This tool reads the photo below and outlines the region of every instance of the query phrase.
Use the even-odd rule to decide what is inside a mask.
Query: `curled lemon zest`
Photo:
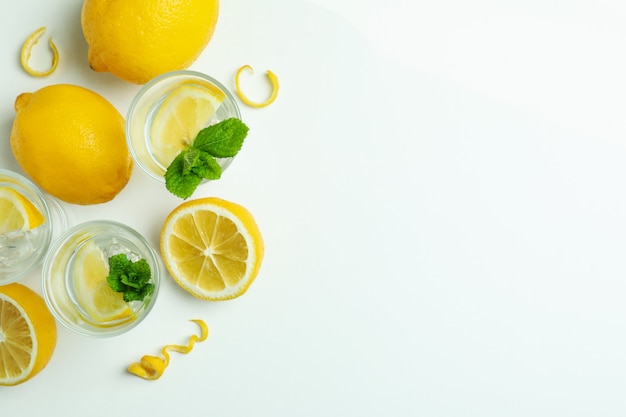
[[[195,322],[201,328],[200,336],[194,335],[190,337],[186,346],[182,345],[170,344],[163,347],[161,353],[163,357],[159,357],[150,355],[144,355],[139,362],[130,364],[127,371],[146,380],[155,380],[161,377],[165,369],[169,365],[170,357],[168,351],[172,351],[183,354],[189,353],[192,349],[196,342],[203,342],[208,336],[209,330],[205,322],[199,319],[189,321]]]
[[[256,108],[260,108],[265,107],[269,105],[274,102],[277,97],[279,89],[279,82],[277,77],[272,71],[268,70],[267,75],[272,87],[272,92],[270,96],[266,101],[259,103],[255,102],[251,100],[241,91],[240,82],[240,77],[244,70],[249,70],[253,75],[254,71],[250,65],[243,65],[237,72],[235,77],[236,91],[241,100],[246,104],[252,107]]]
[[[52,39],[51,36],[49,40],[49,45],[53,54],[51,66],[48,70],[42,71],[34,70],[29,64],[32,49],[39,41],[46,29],[46,27],[41,27],[30,35],[23,44],[21,51],[21,64],[25,71],[32,76],[39,77],[47,76],[53,73],[57,67],[59,59],[59,54],[57,48]]]

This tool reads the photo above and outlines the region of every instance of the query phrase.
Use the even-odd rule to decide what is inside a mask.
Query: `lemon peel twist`
[[[201,328],[200,336],[194,335],[190,337],[186,346],[181,345],[171,344],[164,346],[161,351],[163,358],[150,355],[144,355],[139,362],[130,364],[127,370],[130,373],[147,380],[155,380],[161,377],[165,369],[169,365],[170,357],[168,351],[172,351],[183,354],[189,353],[192,349],[196,342],[201,342],[207,339],[209,331],[208,327],[204,321],[199,319],[189,320],[195,322]]]
[[[277,76],[271,71],[267,69],[267,76],[269,80],[272,87],[272,92],[270,96],[266,101],[259,103],[253,101],[248,98],[241,90],[240,81],[240,77],[244,70],[249,70],[253,75],[254,71],[250,65],[243,65],[237,72],[235,77],[236,91],[239,97],[243,102],[249,106],[256,108],[260,108],[265,107],[269,105],[274,102],[277,97],[279,89],[279,82]]]
[[[35,31],[27,38],[22,47],[20,56],[21,64],[25,71],[32,76],[37,77],[43,77],[51,74],[57,69],[59,58],[59,54],[57,48],[52,39],[51,36],[49,40],[49,45],[52,51],[53,56],[52,59],[51,66],[48,70],[41,71],[33,69],[29,64],[29,62],[32,50],[42,36],[46,29],[46,27],[44,26]]]

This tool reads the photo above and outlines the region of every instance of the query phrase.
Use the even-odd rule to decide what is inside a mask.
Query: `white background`
[[[232,88],[235,70],[246,63],[257,69],[245,82],[251,96],[261,99],[267,94],[264,70],[273,70],[282,82],[277,102],[263,110],[242,107],[243,119],[252,128],[243,150],[221,180],[199,189],[194,197],[213,195],[243,204],[254,214],[266,240],[266,255],[259,276],[246,295],[230,302],[212,303],[194,299],[166,276],[155,308],[144,322],[127,334],[108,339],[84,338],[60,327],[57,348],[48,368],[24,385],[0,389],[0,414],[77,416],[170,415],[301,417],[363,416],[626,416],[626,129],[623,117],[626,111],[626,5],[620,0],[527,0],[489,1],[223,0],[215,37],[192,68],[208,73]],[[8,145],[15,96],[56,82],[86,86],[106,97],[124,114],[138,87],[90,70],[80,26],[81,0],[22,0],[1,16],[0,167],[19,170]],[[129,184],[113,202],[98,206],[68,206],[75,223],[97,218],[119,220],[144,233],[156,248],[163,219],[180,202],[137,168]],[[125,372],[127,365],[169,343],[183,343],[196,329],[192,318],[203,318],[212,329],[209,338],[186,356],[174,354],[162,379],[150,383]],[[57,43],[62,59],[55,75],[35,80],[20,69],[18,57],[21,44],[31,32],[44,24]],[[39,275],[35,274],[23,282],[41,293]],[[45,42],[41,42],[33,62],[46,62]]]

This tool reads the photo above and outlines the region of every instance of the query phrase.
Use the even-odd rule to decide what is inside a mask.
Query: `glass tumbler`
[[[166,73],[154,78],[142,87],[134,98],[129,108],[126,123],[126,138],[132,156],[137,164],[150,176],[160,182],[165,182],[164,175],[168,167],[156,157],[151,133],[153,128],[155,117],[166,100],[181,86],[191,86],[206,90],[209,94],[223,96],[221,104],[217,107],[215,113],[205,122],[205,127],[229,118],[236,118],[241,119],[240,111],[234,98],[227,88],[213,78],[203,73],[187,70],[182,70]],[[223,171],[229,166],[233,158],[218,158],[217,160]]]
[[[140,323],[148,314],[156,302],[160,281],[160,266],[155,252],[143,236],[133,229],[121,223],[105,220],[84,222],[69,229],[53,243],[44,261],[42,278],[44,298],[49,308],[58,321],[71,330],[87,336],[112,336],[125,333]],[[150,282],[154,287],[153,292],[142,300],[126,301],[122,300],[122,293],[116,293],[109,287],[106,279],[109,272],[107,260],[111,257],[123,253],[129,261],[135,262],[144,258],[150,269]]]
[[[56,200],[40,191],[38,187],[27,178],[15,172],[0,168],[0,188],[8,197],[17,193],[33,206],[43,216],[43,224],[28,230],[12,230],[6,229],[0,233],[0,285],[5,285],[20,280],[28,275],[41,265],[54,233],[67,228],[67,218],[62,208]],[[4,210],[17,210],[8,202]],[[0,219],[1,223],[7,219]]]

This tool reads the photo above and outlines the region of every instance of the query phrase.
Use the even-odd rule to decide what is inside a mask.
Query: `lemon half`
[[[44,368],[48,363],[55,349],[57,338],[56,323],[41,296],[22,284],[15,283],[0,287],[0,385],[17,385],[30,379]]]
[[[232,299],[245,293],[258,274],[264,254],[264,244],[259,228],[250,212],[240,205],[214,197],[186,201],[171,212],[164,223],[160,240],[161,252],[165,265],[176,282],[184,289],[198,298],[214,301]]]

